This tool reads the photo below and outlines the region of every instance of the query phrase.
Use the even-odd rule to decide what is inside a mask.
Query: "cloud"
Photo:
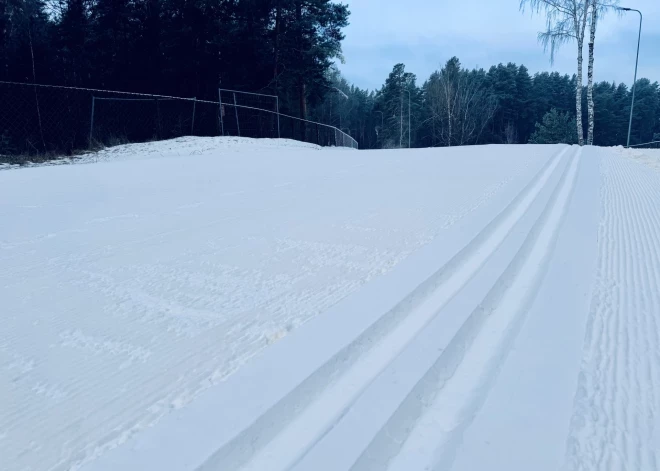
[[[347,78],[360,87],[372,89],[381,87],[393,66],[400,61],[406,64],[406,70],[417,74],[418,83],[422,83],[431,73],[452,56],[458,56],[465,67],[489,67],[498,63],[513,62],[526,65],[532,72],[552,70],[571,74],[575,73],[575,43],[563,45],[551,67],[549,58],[535,37],[544,26],[544,16],[518,11],[518,0],[497,1],[493,0],[464,0],[457,2],[442,0],[357,0],[348,2],[351,13],[351,24],[346,30],[346,38],[343,44],[345,63],[339,67]],[[600,22],[596,43],[595,79],[602,80],[632,83],[637,38],[638,16],[634,12],[621,15],[610,14]],[[660,79],[660,66],[656,59],[656,52],[660,47],[660,3],[655,0],[628,0],[625,5],[643,10],[645,15],[638,77]],[[586,59],[584,71],[586,80]]]

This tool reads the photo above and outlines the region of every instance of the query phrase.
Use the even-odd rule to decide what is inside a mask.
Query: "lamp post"
[[[380,113],[381,115],[381,130],[384,126],[384,115],[382,111],[375,111],[377,110],[373,111],[376,113]]]
[[[341,90],[338,88],[334,86],[332,86],[328,87],[342,96],[346,99],[349,99],[349,96]]]
[[[348,101],[349,97],[349,96],[344,93],[343,91],[338,88],[334,86],[327,86],[328,89],[333,92],[338,94]],[[330,101],[330,123],[332,126],[332,98]],[[341,113],[339,113],[339,124],[341,128]]]
[[[380,111],[374,110],[375,113],[380,113],[381,115],[381,126],[380,131],[382,132],[384,125],[384,115],[382,111]],[[379,134],[377,131],[377,138]]]
[[[637,72],[638,64],[639,50],[641,37],[642,19],[642,15],[641,11],[632,8],[622,7],[618,7],[619,10],[624,11],[634,11],[638,13],[640,17],[639,24],[638,40],[636,58],[635,70],[634,74],[634,78],[632,86],[632,92],[631,107],[629,121],[629,126],[627,138],[627,147],[631,146],[630,145],[630,141],[632,121],[634,105],[635,97],[635,89]]]
[[[627,143],[626,147],[630,147],[630,141],[632,122],[633,113],[635,96],[635,89],[638,63],[640,42],[641,38],[642,18],[642,14],[639,10],[632,8],[625,7],[621,7],[616,5],[608,4],[603,4],[601,6],[627,12],[630,11],[634,11],[638,13],[640,17],[639,26],[638,38],[635,67],[634,78],[632,86],[632,90],[631,107],[629,121],[629,126],[627,138]]]
[[[408,104],[408,132],[409,136],[408,143],[408,148],[412,147],[411,146],[411,99],[410,90],[405,90],[408,94],[408,99],[409,97]]]

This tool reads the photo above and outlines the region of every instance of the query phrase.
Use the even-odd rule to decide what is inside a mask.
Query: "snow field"
[[[138,146],[157,149],[89,165],[49,166],[0,172],[0,295],[4,325],[0,333],[0,398],[0,454],[9,469],[65,469],[103,465],[101,458],[112,460],[113,449],[158,427],[154,424],[200,402],[202,391],[226,385],[252,357],[324,312],[330,318],[342,310],[337,304],[353,292],[355,296],[435,240],[442,257],[451,258],[467,237],[478,233],[488,216],[506,207],[560,148],[552,147],[457,149],[439,155],[436,150],[375,152],[303,149],[274,145],[254,149],[239,141],[229,151],[185,139]],[[406,283],[388,287],[389,299],[380,291],[360,295],[371,316],[380,315],[378,303],[397,302],[420,283],[426,270],[438,271],[438,259],[422,260],[419,255],[407,270]],[[347,340],[360,329],[345,327]],[[318,360],[329,350],[320,349],[312,358]],[[196,447],[192,445],[180,454],[187,457]],[[331,339],[328,349],[336,348],[337,339]]]
[[[499,146],[367,152],[320,149],[290,142],[187,138],[118,149],[91,165],[53,166],[0,172],[0,293],[3,325],[0,336],[0,453],[8,469],[159,470],[321,471],[502,469],[519,471],[660,469],[660,393],[660,179],[652,151],[560,146]]]

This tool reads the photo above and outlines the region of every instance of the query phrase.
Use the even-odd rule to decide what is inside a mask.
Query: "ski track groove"
[[[419,382],[430,381],[433,386],[426,385],[427,394],[420,396],[417,385],[410,393],[406,401],[419,401],[427,403],[419,416],[398,425],[397,443],[404,437],[401,449],[387,463],[387,469],[393,471],[409,469],[410,463],[420,464],[420,458],[425,469],[441,470],[450,469],[464,431],[471,423],[481,406],[499,372],[499,367],[504,361],[534,299],[553,251],[557,236],[573,194],[581,153],[579,149],[571,158],[544,209],[524,242],[474,313],[470,317],[479,316],[482,311],[488,312],[487,316],[482,315],[472,327],[473,332],[466,341],[459,361],[446,381],[435,377],[435,372],[444,361],[442,354],[432,368]],[[368,448],[350,471],[363,471],[382,469],[383,463],[370,463],[370,452]],[[389,435],[391,431],[386,424],[383,431]]]
[[[640,165],[617,156],[604,156],[601,162],[601,200],[603,215],[599,230],[599,258],[596,281],[587,327],[584,353],[567,446],[566,469],[583,471],[640,469],[652,471],[658,470],[658,436],[656,413],[660,408],[658,393],[652,386],[660,381],[660,341],[656,316],[660,313],[660,297],[658,293],[660,258],[660,220],[656,204],[660,200],[659,181],[656,174],[643,171]]]
[[[304,383],[298,386],[280,403],[254,423],[221,448],[198,469],[285,470],[295,465],[341,418],[351,407],[357,398],[371,383],[415,337],[450,299],[454,297],[486,262],[523,217],[556,172],[561,172],[562,176],[556,186],[555,194],[566,184],[571,195],[581,151],[566,147],[549,159],[533,179],[521,192],[484,230],[432,277],[441,276],[441,281],[430,293],[426,293],[429,279],[405,298],[414,300],[421,293],[422,297],[407,308],[398,321],[385,332],[368,336],[367,350],[351,355],[351,363],[344,363],[341,370],[325,374],[336,378],[306,405],[298,403],[294,406],[298,412],[292,418],[275,425],[269,417],[273,414],[287,414],[276,410],[286,408],[288,396],[295,396],[297,389],[304,389]],[[262,420],[274,426],[276,430],[271,438],[263,438]],[[287,445],[295,437],[308,437],[306,442],[296,444],[295,449]],[[338,406],[331,403],[340,395],[344,395]],[[375,324],[352,343],[360,342],[360,338],[373,329]],[[318,375],[326,368],[329,362],[311,376]],[[389,316],[385,314],[376,324],[380,323]],[[412,304],[404,300],[401,304]],[[259,445],[259,440],[267,441]]]

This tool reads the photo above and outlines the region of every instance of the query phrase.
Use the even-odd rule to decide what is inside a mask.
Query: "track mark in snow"
[[[123,215],[110,216],[95,218],[86,222],[85,224],[94,224],[103,223],[120,219],[130,219],[139,218],[139,214],[121,214]]]
[[[65,331],[60,334],[61,346],[82,349],[98,355],[121,356],[127,359],[120,365],[120,369],[130,366],[130,364],[136,361],[145,362],[151,356],[152,352],[142,347],[133,345],[126,342],[87,335],[79,330]]]
[[[16,382],[35,368],[35,360],[31,359],[25,358],[12,352],[11,354],[7,355],[4,349],[0,348],[0,352],[8,356],[7,360],[2,362],[2,369],[6,370],[7,377],[9,377],[12,382]]]
[[[660,178],[636,163],[615,155],[604,155],[601,164],[601,220],[599,228],[599,252],[596,278],[586,332],[583,358],[567,445],[566,468],[570,470],[642,470],[651,471],[660,469],[660,425],[658,413],[660,409],[660,336],[658,316],[660,312],[660,215],[657,208],[660,197]]]
[[[316,383],[317,394],[307,405],[301,405],[295,398],[298,393],[310,396],[310,391],[292,391],[290,400],[275,407],[283,410],[271,411],[211,457],[201,469],[281,470],[290,468],[320,439],[330,430],[371,382],[435,316],[441,308],[459,292],[483,266],[528,210],[571,148],[567,147],[550,160],[518,197],[473,240],[429,280],[412,293],[392,312],[386,314],[347,348],[351,353],[341,352],[314,374],[328,376],[323,387]],[[271,423],[268,414],[288,416],[275,425]],[[577,159],[573,160],[569,182],[573,181]],[[270,433],[264,433],[262,420],[269,423]],[[272,433],[270,441],[265,437]]]
[[[461,207],[456,214],[445,215],[445,220],[441,228],[448,228],[467,215],[473,212],[486,203],[496,194],[511,181],[515,177],[512,175],[507,178],[485,189],[484,193],[476,200]]]
[[[462,434],[476,413],[509,348],[522,323],[545,273],[564,216],[570,201],[576,178],[581,150],[579,150],[566,170],[548,205],[537,221],[518,252],[476,311],[470,317],[477,317],[481,321],[473,323],[472,330],[476,330],[473,340],[466,345],[460,362],[451,376],[444,382],[431,389],[431,397],[420,397],[416,387],[405,401],[422,401],[425,405],[420,416],[407,422],[408,429],[403,433],[403,441],[399,438],[389,446],[402,447],[387,467],[391,470],[409,470],[412,463],[420,469],[449,469]],[[445,360],[441,355],[436,363],[418,385],[429,391],[427,382],[436,380],[436,372]],[[352,469],[357,470],[375,469],[368,455],[377,452],[368,448]],[[392,433],[386,425],[383,433]]]

